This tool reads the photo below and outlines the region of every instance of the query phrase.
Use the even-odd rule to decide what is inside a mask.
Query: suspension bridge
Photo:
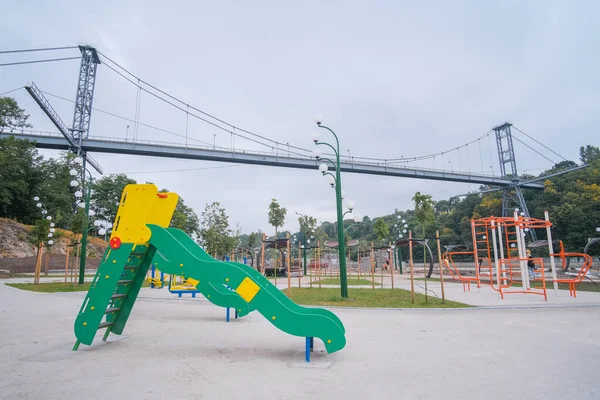
[[[61,51],[78,49],[81,56],[38,59],[16,62],[0,63],[0,68],[24,64],[65,61],[79,59],[80,63],[76,97],[74,101],[42,90],[33,82],[21,88],[27,91],[59,132],[23,130],[0,133],[0,137],[7,136],[33,141],[37,148],[67,150],[81,155],[86,163],[102,174],[104,170],[89,153],[106,153],[199,160],[272,166],[276,167],[318,170],[319,161],[312,156],[311,150],[276,141],[265,136],[238,127],[189,104],[138,77],[92,46],[81,45],[47,48],[0,51],[0,55],[20,53]],[[543,179],[586,166],[577,166],[542,177],[522,179],[517,169],[514,141],[518,142],[550,162],[549,169],[558,163],[550,158],[556,156],[562,161],[566,159],[529,135],[508,122],[491,129],[473,141],[445,151],[417,157],[404,157],[389,159],[353,156],[341,157],[340,170],[349,173],[456,182],[484,185],[489,190],[503,190],[503,215],[508,214],[516,205],[529,217],[528,209],[522,194],[522,189],[543,189]],[[113,112],[93,108],[93,101],[97,74],[100,64],[135,87],[137,91],[136,112],[135,119],[129,119]],[[185,134],[170,131],[139,121],[141,93],[157,99],[185,115]],[[129,121],[134,124],[136,134],[131,138],[90,135],[90,122],[93,111]],[[251,145],[246,149],[238,147],[218,147],[188,134],[188,120],[191,118],[201,121],[211,128],[223,131]],[[459,164],[466,149],[468,159],[469,145],[481,158],[481,171],[463,172],[454,169],[450,158],[455,156]],[[174,142],[142,140],[137,133],[140,126],[146,127],[184,139],[184,143]],[[51,103],[47,96],[74,103],[73,124],[69,127],[62,119]],[[485,161],[492,169],[492,173],[485,172],[481,143],[484,138],[495,141],[499,167],[496,175],[492,165],[492,151],[489,147],[490,160]],[[441,161],[442,168],[425,168],[421,165],[428,160]],[[545,149],[546,155],[524,142],[528,138]],[[523,139],[515,136],[513,130],[517,131]],[[257,148],[266,147],[269,151],[261,151]],[[450,171],[446,167],[446,160],[450,165]]]

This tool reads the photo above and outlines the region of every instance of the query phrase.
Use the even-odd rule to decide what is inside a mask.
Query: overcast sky
[[[90,44],[144,80],[198,108],[231,123],[283,143],[312,149],[313,115],[322,114],[326,124],[339,134],[343,155],[387,158],[410,157],[447,150],[477,138],[506,120],[568,159],[578,161],[578,146],[598,143],[600,88],[599,68],[600,4],[594,1],[505,1],[501,4],[478,1],[253,1],[107,1],[85,4],[71,0],[56,2],[25,0],[3,4],[0,49],[12,49]],[[179,194],[200,214],[206,204],[217,200],[226,208],[232,228],[238,223],[246,234],[253,230],[274,231],[267,221],[267,206],[273,197],[289,210],[284,229],[298,229],[296,212],[313,215],[321,221],[335,219],[334,193],[317,171],[312,171],[94,153],[93,157],[110,173],[124,172],[141,182],[150,181]],[[432,195],[438,200],[477,189],[477,185],[348,174],[343,175],[343,187],[362,215],[377,216],[412,207],[411,197],[417,190]],[[45,91],[74,101],[79,65],[78,60],[0,68],[0,94],[33,81]],[[135,120],[137,89],[102,64],[99,68],[93,107]],[[499,168],[493,136],[443,159],[432,160],[419,166],[489,173]],[[138,121],[186,136],[186,115],[142,92]],[[89,135],[132,138],[134,123],[94,111]],[[187,118],[189,140],[231,147],[232,136],[194,118]],[[550,162],[515,141],[518,170],[537,173],[552,166]],[[26,92],[22,89],[12,94],[29,113],[36,129],[57,131]],[[79,55],[78,49],[60,52],[0,55],[0,62]],[[178,136],[139,125],[137,139],[182,142]],[[72,125],[73,103],[49,97],[66,124]],[[269,150],[237,137],[235,148]],[[531,141],[526,142],[554,161],[562,160]],[[43,150],[43,155],[52,156],[57,152]]]

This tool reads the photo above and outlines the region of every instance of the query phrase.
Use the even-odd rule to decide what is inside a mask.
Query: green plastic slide
[[[209,283],[215,288],[225,285],[235,289],[235,293],[248,305],[249,310],[256,310],[275,326],[288,334],[303,337],[315,337],[322,340],[328,353],[332,353],[343,349],[346,343],[344,326],[336,315],[325,309],[303,307],[296,304],[256,270],[244,264],[218,261],[208,255],[184,233],[175,233],[175,229],[166,229],[159,226],[148,224],[151,231],[150,245],[156,249],[153,261],[156,267],[166,273],[199,280],[200,284]]]
[[[221,307],[229,307],[237,310],[238,316],[243,317],[252,311],[247,302],[243,299],[235,292],[230,290],[220,283],[214,283],[207,280],[200,280],[196,287],[200,292],[204,296],[212,303]],[[167,231],[187,250],[194,256],[203,261],[214,261],[214,259],[207,254],[199,247],[195,241],[184,232],[178,229],[172,228],[167,228]],[[156,267],[159,258],[155,257],[153,261]],[[185,275],[194,279],[194,277]]]

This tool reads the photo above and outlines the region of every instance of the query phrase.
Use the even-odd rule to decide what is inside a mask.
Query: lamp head
[[[351,211],[353,210],[355,206],[355,202],[353,200],[349,200],[347,203],[347,208]]]
[[[320,138],[320,134],[317,132],[313,132],[312,134],[312,138],[313,142],[317,143],[318,142]]]
[[[335,178],[331,175],[327,175],[328,183],[333,187],[335,183]]]
[[[315,148],[313,151],[313,155],[317,160],[322,156],[322,152],[319,148]]]
[[[328,166],[324,163],[323,163],[319,165],[319,171],[324,174],[328,171]]]
[[[315,115],[313,119],[316,124],[320,126],[323,121],[323,117],[320,115]]]

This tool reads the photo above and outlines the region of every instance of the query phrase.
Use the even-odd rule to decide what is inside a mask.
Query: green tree
[[[232,232],[229,226],[228,218],[224,208],[222,208],[219,202],[215,202],[206,205],[205,210],[201,213],[200,244],[204,247],[205,251],[211,255],[224,255],[228,253],[231,248],[231,242],[230,237]]]
[[[373,230],[376,235],[377,239],[377,240],[381,241],[388,237],[390,233],[390,230],[388,225],[383,218],[378,218],[375,222],[373,226]]]
[[[183,198],[179,197],[178,202],[175,209],[170,223],[170,227],[179,229],[185,232],[192,237],[200,237],[200,223],[199,219],[197,215],[192,208],[185,205]],[[164,190],[165,193],[168,190]]]
[[[275,227],[275,233],[276,239],[278,236],[278,228],[283,226],[287,212],[287,209],[280,206],[276,199],[272,199],[271,203],[269,205],[268,220],[271,225]]]
[[[594,162],[595,161],[600,160],[600,148],[595,146],[589,145],[585,145],[587,146],[581,146],[580,149],[580,161],[585,164],[590,164]]]
[[[298,220],[300,228],[300,232],[304,235],[302,242],[304,244],[307,239],[315,232],[316,229],[317,219],[311,216],[302,215],[304,216],[299,216]]]
[[[257,245],[260,241],[260,239],[257,233],[255,232],[251,232],[248,236],[247,242],[248,246],[248,247],[252,248]]]
[[[39,168],[42,158],[37,152],[32,142],[16,139],[12,137],[0,138],[0,217],[14,218],[25,223],[31,223],[35,220],[37,212],[33,196],[42,196],[39,192],[42,175]]]
[[[129,184],[136,184],[135,180],[128,177],[124,174],[110,174],[92,183],[92,188],[91,201],[94,205],[93,208],[96,213],[96,219],[103,220],[110,222],[114,222],[124,188]]]
[[[422,228],[423,239],[425,239],[427,228],[434,223],[435,219],[434,206],[434,201],[430,195],[421,194],[420,192],[416,192],[412,199],[414,204],[414,213],[415,217],[419,222]],[[425,298],[427,303],[428,297],[427,289],[426,258],[426,247],[423,245],[423,256],[425,275]]]
[[[0,133],[7,131],[12,131],[19,128],[30,128],[33,126],[27,122],[29,115],[25,113],[25,110],[20,108],[14,98],[10,97],[0,97]]]

